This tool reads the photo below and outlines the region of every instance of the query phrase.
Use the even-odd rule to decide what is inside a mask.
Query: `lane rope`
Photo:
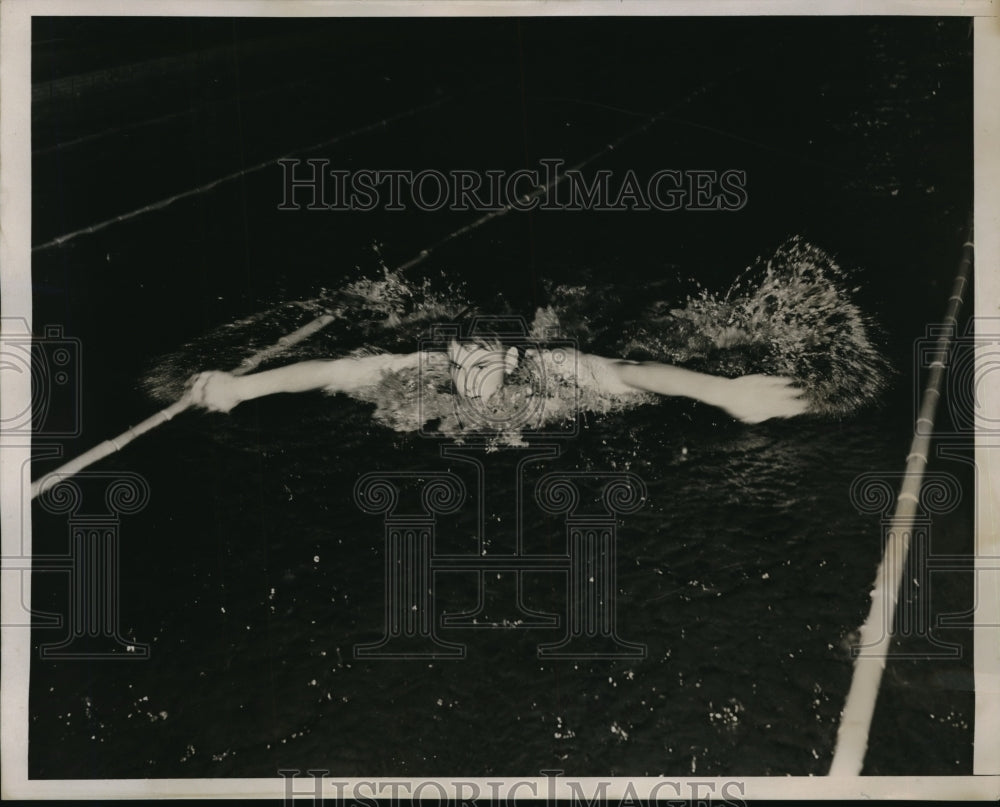
[[[177,401],[115,437],[99,444],[83,454],[41,477],[31,484],[31,499],[94,463],[118,451],[133,440],[168,421],[193,405],[189,392]],[[248,357],[233,371],[233,375],[243,375],[292,346],[317,333],[339,317],[340,311],[328,311],[269,346]],[[648,130],[672,111],[693,101],[736,74],[739,69],[700,86],[671,106],[656,114],[573,166],[571,170],[579,170],[614,150],[629,139]],[[519,208],[509,204],[502,208],[488,213],[450,233],[419,252],[411,259],[397,266],[397,271],[405,271],[423,262],[438,248]],[[269,161],[241,172],[219,179],[210,184],[92,227],[63,236],[34,248],[38,250],[56,246],[86,232],[91,232],[192,195],[253,170],[258,170],[277,161]],[[544,185],[540,185],[520,199],[522,205],[542,196],[568,178],[565,172]],[[357,130],[311,148],[316,148],[361,132]],[[425,105],[397,115],[395,119],[413,114]],[[387,119],[364,128],[370,130],[394,119]]]
[[[834,755],[828,775],[842,777],[861,776],[873,716],[883,672],[890,654],[896,606],[908,556],[910,536],[917,512],[924,474],[947,356],[954,334],[947,334],[938,340],[938,357],[931,365],[907,460],[905,473],[884,551],[872,589],[869,614],[861,628],[852,680],[841,718]],[[970,219],[968,240],[963,244],[963,252],[944,320],[956,323],[967,281],[973,266],[973,227]],[[918,428],[922,422],[930,427],[922,431]]]

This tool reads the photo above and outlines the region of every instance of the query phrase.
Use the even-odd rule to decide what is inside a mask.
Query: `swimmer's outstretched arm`
[[[193,377],[188,394],[193,404],[212,411],[227,412],[241,402],[276,393],[290,393],[324,389],[329,391],[349,393],[377,383],[384,372],[417,366],[421,353],[406,354],[380,354],[358,357],[347,357],[331,360],[304,361],[283,367],[243,376],[238,376],[222,371],[203,372]]]
[[[791,379],[764,375],[752,375],[735,378],[713,376],[658,362],[636,362],[588,356],[591,361],[599,362],[612,371],[612,377],[631,389],[663,395],[688,397],[721,408],[733,417],[748,423],[757,423],[771,418],[796,416],[807,412],[808,404],[801,396],[802,390],[796,387]]]

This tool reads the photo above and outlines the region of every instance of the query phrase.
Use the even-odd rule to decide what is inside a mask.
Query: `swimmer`
[[[306,361],[271,370],[240,376],[222,371],[205,371],[191,378],[188,394],[190,403],[215,412],[228,412],[240,403],[271,394],[321,390],[352,395],[377,385],[386,374],[419,367],[421,362],[448,361],[455,393],[463,398],[488,401],[498,393],[519,364],[517,347],[503,348],[499,342],[477,339],[470,341],[451,341],[446,353],[424,351],[407,354],[385,354]],[[567,360],[564,347],[552,352],[543,348],[524,352],[529,365],[539,361],[546,371],[562,375],[563,380],[606,395],[651,394],[688,397],[719,408],[734,418],[747,424],[802,415],[809,406],[791,379],[757,374],[734,378],[709,375],[654,361],[628,361],[577,352]],[[561,352],[562,361],[556,364],[552,354]]]

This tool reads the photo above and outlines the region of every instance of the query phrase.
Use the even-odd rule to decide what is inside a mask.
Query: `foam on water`
[[[655,359],[729,377],[757,372],[790,377],[803,387],[813,413],[825,415],[845,415],[875,401],[885,389],[893,372],[875,342],[876,327],[851,298],[847,275],[828,253],[797,236],[788,240],[769,257],[757,259],[723,294],[701,289],[677,309],[665,302],[655,303],[621,348],[623,356]]]
[[[746,269],[724,293],[699,288],[679,306],[667,298],[649,304],[649,284],[638,298],[621,289],[556,286],[549,289],[551,304],[537,311],[527,338],[542,341],[570,337],[582,351],[625,358],[655,360],[728,377],[757,373],[792,377],[805,391],[812,414],[843,416],[877,399],[887,383],[891,370],[873,341],[873,324],[850,298],[847,275],[826,252],[796,236]],[[236,367],[243,358],[325,312],[333,312],[338,319],[321,333],[283,353],[274,364],[379,352],[413,352],[435,326],[475,312],[462,287],[453,284],[411,280],[387,269],[380,278],[358,280],[309,300],[289,303],[216,329],[160,361],[143,379],[144,388],[161,402],[177,398],[190,374],[202,369]],[[643,394],[608,394],[592,388],[577,388],[573,381],[531,363],[522,352],[521,365],[484,410],[491,422],[500,423],[496,437],[501,443],[520,444],[523,432],[572,419],[581,410],[603,414],[646,403],[656,397]],[[355,396],[375,406],[374,420],[396,431],[413,431],[432,423],[439,434],[457,439],[482,429],[482,422],[468,416],[453,394],[448,365],[442,354],[441,360],[424,361],[419,369],[387,373],[380,383]],[[532,407],[531,419],[514,417]]]
[[[429,278],[418,282],[406,279],[397,271],[384,270],[382,277],[359,279],[336,289],[322,289],[311,299],[282,303],[272,308],[217,327],[157,360],[142,377],[139,385],[153,399],[162,403],[172,402],[182,394],[189,378],[197,372],[216,369],[233,370],[247,357],[278,342],[281,338],[325,314],[334,314],[334,322],[308,339],[289,348],[259,369],[312,359],[333,358],[350,354],[413,350],[430,323],[451,321],[469,307],[462,285],[443,282],[436,287]]]

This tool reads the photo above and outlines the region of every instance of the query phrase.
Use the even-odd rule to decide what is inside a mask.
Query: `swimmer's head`
[[[451,376],[457,393],[464,398],[488,401],[502,386],[506,375],[510,374],[516,368],[518,360],[518,348],[512,347],[505,351],[499,341],[478,338],[472,341],[460,343],[454,340],[449,343],[448,354],[451,364]]]

